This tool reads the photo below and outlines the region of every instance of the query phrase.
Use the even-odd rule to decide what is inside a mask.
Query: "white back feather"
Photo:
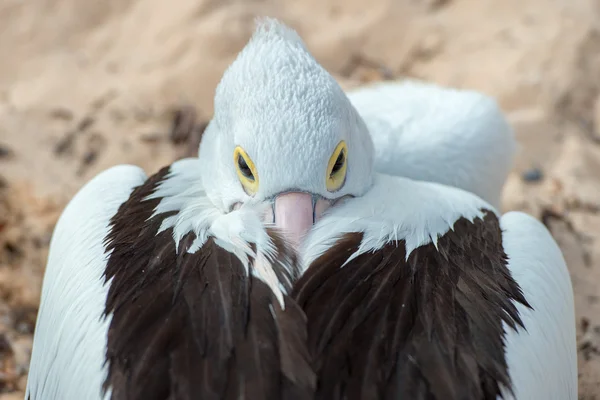
[[[110,318],[103,317],[108,289],[108,285],[103,285],[103,276],[109,255],[105,254],[103,242],[109,231],[109,222],[120,206],[129,196],[133,188],[147,180],[143,170],[137,167],[124,165],[106,170],[87,183],[69,203],[57,223],[50,245],[49,256],[44,278],[40,306],[35,331],[26,395],[32,400],[93,400],[102,398],[101,389],[107,374],[104,364],[108,329]]]
[[[476,194],[499,209],[502,189],[512,165],[516,144],[512,130],[501,110],[493,99],[479,92],[453,89],[414,80],[400,82],[383,82],[355,89],[347,93],[350,100],[364,120],[371,134],[375,149],[375,169],[381,173],[440,183],[458,187]]]

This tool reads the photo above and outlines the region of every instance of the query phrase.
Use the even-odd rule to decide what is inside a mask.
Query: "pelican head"
[[[283,231],[292,244],[299,245],[302,238],[318,218],[338,200],[347,196],[361,196],[371,187],[373,176],[374,149],[367,127],[334,78],[318,64],[308,51],[297,33],[271,18],[260,22],[252,38],[225,73],[216,91],[213,118],[204,135],[200,150],[200,158],[203,162],[202,180],[207,195],[216,206],[226,212],[248,204],[266,203],[265,223],[273,223]]]

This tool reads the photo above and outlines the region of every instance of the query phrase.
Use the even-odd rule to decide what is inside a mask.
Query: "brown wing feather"
[[[451,231],[439,239],[437,248],[431,243],[412,251],[406,262],[405,242],[392,243],[373,253],[362,254],[340,268],[357,249],[362,239],[362,233],[347,234],[333,247],[313,263],[295,286],[293,295],[308,317],[308,342],[318,380],[316,398],[329,400],[340,399],[497,399],[501,385],[511,388],[504,352],[503,321],[513,328],[522,323],[513,301],[528,305],[508,270],[498,221],[494,214],[488,212],[483,219],[477,219],[472,223],[465,219],[458,220]]]
[[[107,350],[108,376],[104,387],[112,389],[112,399],[145,400],[174,399],[312,399],[314,375],[308,361],[305,315],[289,297],[285,297],[286,307],[283,311],[267,284],[246,274],[239,259],[210,240],[194,255],[186,252],[195,237],[190,232],[179,244],[180,251],[177,255],[171,229],[156,234],[163,220],[174,213],[166,213],[148,220],[161,199],[144,200],[169,173],[166,167],[135,190],[113,218],[111,232],[107,238],[107,251],[110,255],[106,270],[106,280],[110,285],[105,312],[113,317],[109,329]],[[284,285],[292,279],[282,266],[278,272]],[[279,257],[291,257],[279,246]],[[282,243],[278,237],[274,243]]]

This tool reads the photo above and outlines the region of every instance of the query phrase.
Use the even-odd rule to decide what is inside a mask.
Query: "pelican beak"
[[[272,204],[272,211],[273,221],[276,227],[281,231],[288,242],[297,250],[299,250],[303,240],[306,236],[314,223],[318,221],[323,214],[331,205],[331,201],[310,193],[300,192],[286,192],[276,196]]]

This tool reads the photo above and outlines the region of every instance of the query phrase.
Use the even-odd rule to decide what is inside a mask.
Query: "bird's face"
[[[264,213],[265,223],[272,223],[283,232],[293,245],[299,246],[302,238],[323,213],[343,197],[361,194],[356,179],[352,180],[353,172],[360,166],[360,162],[351,162],[349,144],[354,144],[343,131],[331,127],[304,132],[292,127],[282,130],[267,131],[274,125],[262,125],[266,131],[261,134],[245,133],[238,137],[232,150],[231,161],[240,190],[233,208],[238,207],[244,204],[260,202],[269,204]]]
[[[373,146],[365,125],[335,80],[315,62],[294,33],[281,26],[275,26],[269,31],[259,31],[225,74],[217,90],[215,101],[215,115],[205,134],[201,148],[201,159],[210,160],[203,179],[208,194],[226,211],[249,204],[266,204],[264,215],[265,222],[275,224],[294,245],[299,246],[302,238],[325,211],[345,196],[361,196],[372,183]]]

